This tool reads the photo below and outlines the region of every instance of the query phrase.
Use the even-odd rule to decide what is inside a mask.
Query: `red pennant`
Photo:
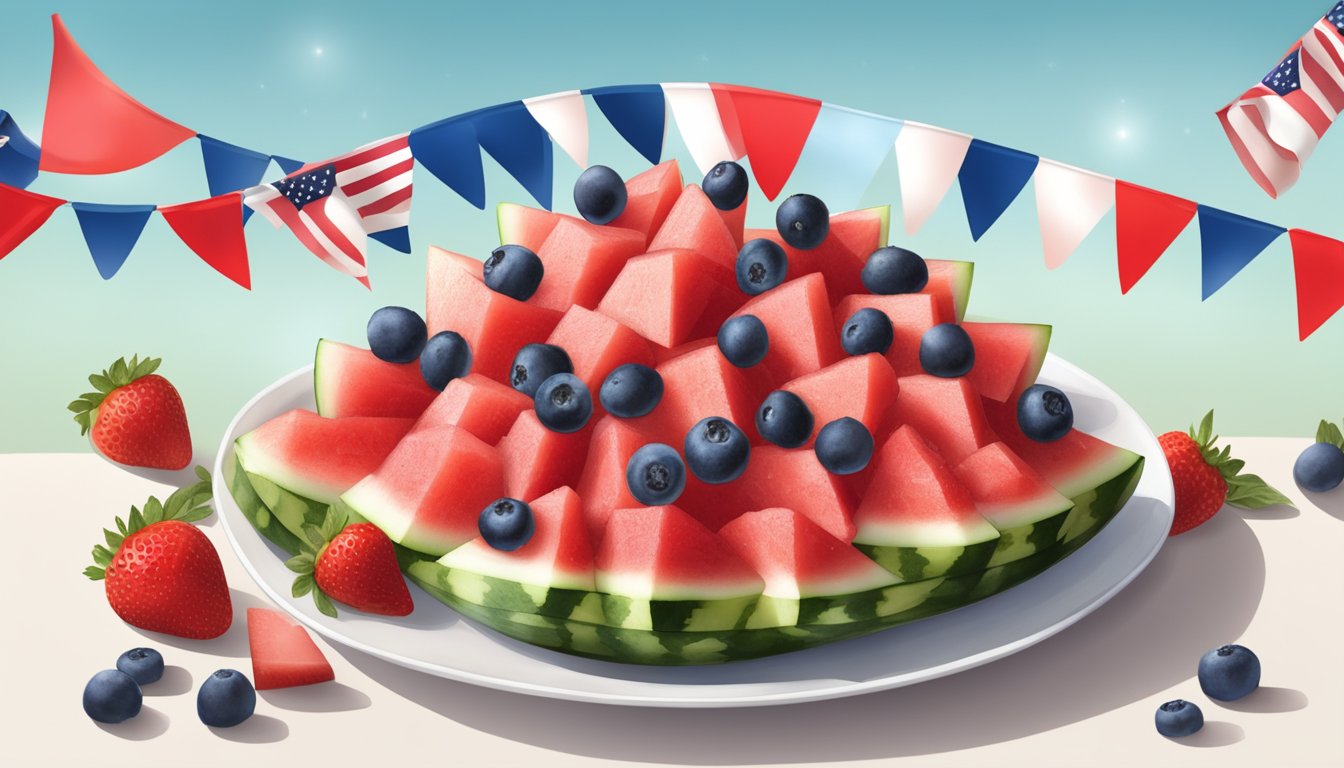
[[[5,185],[0,185],[0,258],[1,260],[45,223],[55,209],[67,201],[30,192]]]
[[[1339,241],[1299,229],[1289,230],[1293,253],[1299,322],[1299,338],[1303,341],[1344,306],[1344,244]]]
[[[758,185],[771,201],[779,194],[793,171],[821,107],[821,101],[793,95],[739,86],[710,84],[720,108],[720,116],[731,144],[735,131],[740,131],[741,145],[745,150]],[[725,116],[723,93],[728,96],[732,106],[732,114]]]
[[[119,172],[145,164],[193,136],[195,132],[157,114],[123,91],[96,67],[69,34],[59,16],[53,15],[54,49],[41,145],[40,170],[71,174],[102,174]]]
[[[1122,293],[1127,293],[1146,273],[1190,222],[1197,210],[1197,203],[1123,181],[1116,180],[1116,193],[1117,260]]]
[[[241,193],[234,192],[208,199],[159,208],[161,214],[181,240],[204,261],[220,273],[250,291],[250,274],[247,250],[243,229]]]

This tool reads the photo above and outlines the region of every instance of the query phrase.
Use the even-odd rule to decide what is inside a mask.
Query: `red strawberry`
[[[297,597],[312,591],[318,610],[334,618],[337,614],[333,599],[365,612],[384,615],[403,616],[413,612],[413,602],[399,567],[393,543],[378,527],[369,523],[347,524],[347,515],[332,508],[328,512],[320,528],[309,523],[302,528],[306,538],[303,552],[286,562],[287,567],[299,574],[291,591]]]
[[[191,461],[192,446],[184,408],[180,395],[168,380],[154,373],[162,360],[155,358],[141,361],[134,355],[129,363],[121,357],[100,374],[92,374],[88,379],[97,391],[85,394],[69,404],[68,409],[75,413],[74,420],[81,425],[81,434],[89,434],[94,448],[110,460],[126,465],[175,470],[185,468]]]
[[[1159,441],[1171,470],[1175,494],[1175,513],[1170,535],[1177,535],[1204,523],[1225,505],[1251,509],[1282,505],[1292,506],[1292,501],[1254,474],[1239,474],[1246,462],[1231,457],[1231,446],[1215,447],[1217,436],[1213,435],[1213,410],[1201,422],[1197,432],[1193,425],[1188,432],[1171,431],[1160,436]]]
[[[92,553],[96,564],[83,571],[92,580],[104,580],[108,602],[119,617],[137,628],[193,639],[209,639],[223,634],[231,626],[232,610],[230,594],[218,554],[206,536],[191,523],[210,515],[211,482],[208,472],[198,467],[199,483],[175,491],[164,503],[151,496],[142,510],[132,507],[128,520],[116,519],[117,532],[104,530],[106,546],[96,545]]]

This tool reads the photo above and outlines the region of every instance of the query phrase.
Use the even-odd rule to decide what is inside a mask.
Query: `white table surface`
[[[400,762],[458,766],[729,765],[814,765],[1249,766],[1344,765],[1344,666],[1341,662],[1344,596],[1344,491],[1307,498],[1291,481],[1291,464],[1306,440],[1275,438],[1229,438],[1249,467],[1297,500],[1301,508],[1249,512],[1228,508],[1202,527],[1168,542],[1151,566],[1115,599],[1061,634],[999,662],[921,685],[835,701],[737,710],[658,710],[571,703],[498,692],[431,677],[316,639],[336,671],[335,683],[260,693],[256,716],[235,729],[209,729],[195,718],[195,689],[215,668],[235,667],[250,675],[244,609],[265,604],[212,517],[202,524],[224,562],[236,609],[233,628],[215,641],[190,641],[142,632],[122,623],[105,603],[102,588],[81,575],[103,526],[166,486],[121,470],[90,454],[0,455],[0,514],[9,522],[0,576],[5,631],[0,632],[0,764],[16,766],[381,766]],[[148,687],[141,716],[116,726],[95,724],[82,713],[80,697],[86,679],[137,644],[158,647],[169,665],[164,680]],[[1253,648],[1263,661],[1262,689],[1240,702],[1219,705],[1203,697],[1194,676],[1201,653],[1229,641]],[[1153,712],[1160,703],[1179,696],[1199,703],[1208,721],[1202,732],[1183,740],[1165,740],[1153,730]]]

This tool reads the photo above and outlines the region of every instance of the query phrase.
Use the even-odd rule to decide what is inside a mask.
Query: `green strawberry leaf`
[[[114,557],[113,551],[101,545],[96,545],[92,551],[92,556],[95,564],[104,568],[110,565]]]
[[[106,529],[103,530],[108,549],[114,552],[119,548],[124,538],[124,536]]]
[[[329,507],[321,525],[321,532],[325,543],[333,540],[345,528],[348,517],[342,512],[338,512],[334,507]]]
[[[1192,426],[1190,434],[1196,443],[1202,447],[1210,446],[1216,439],[1213,435],[1213,419],[1214,411],[1210,410],[1201,421],[1197,430]]]
[[[1342,433],[1340,427],[1326,420],[1322,420],[1318,428],[1315,441],[1321,443],[1331,444],[1344,450],[1344,433]]]
[[[94,408],[95,404],[83,399],[77,399],[68,404],[67,409],[77,414],[88,412]]]
[[[212,514],[213,510],[210,506],[201,506],[178,515],[174,518],[183,522],[192,523],[199,521],[208,517]]]
[[[114,384],[121,386],[130,381],[130,373],[125,358],[118,358],[113,364],[110,369],[108,375]]]
[[[211,473],[203,466],[197,465],[195,469],[195,473],[199,480],[203,482],[211,482]],[[157,366],[157,360],[154,361]]]
[[[312,574],[315,564],[315,557],[313,554],[304,552],[291,558],[285,562],[285,566],[290,570],[299,574]]]
[[[126,537],[156,523],[168,520],[177,520],[190,523],[203,519],[211,514],[212,508],[209,503],[212,496],[212,488],[208,472],[203,474],[198,471],[198,477],[202,478],[200,482],[176,490],[169,496],[166,505],[151,495],[144,505],[144,509],[132,506],[126,520],[115,518],[116,534],[107,529],[103,530],[106,546],[98,545],[93,548],[92,557],[97,566],[104,568],[110,565]],[[90,568],[84,574],[89,575]]]
[[[1234,480],[1229,481],[1226,503],[1230,505],[1248,509],[1258,509],[1276,506],[1295,506],[1289,498],[1271,486],[1258,476],[1253,474],[1237,475]]]
[[[88,566],[83,572],[84,575],[91,580],[101,580],[105,579],[105,569],[94,566]]]
[[[166,519],[162,503],[155,497],[151,495],[146,502],[142,511],[145,526],[152,525]]]
[[[315,586],[315,580],[311,574],[304,574],[297,577],[292,586],[291,592],[293,597],[298,598],[308,594],[314,590]]]
[[[333,618],[337,617],[337,611],[331,599],[320,589],[315,588],[312,593],[313,594],[315,603],[319,611],[323,614]]]
[[[303,534],[314,553],[320,551],[326,544],[328,540],[324,536],[319,528],[311,524],[305,524],[300,528]]]
[[[99,392],[105,395],[115,389],[111,379],[107,376],[102,374],[91,374],[88,379],[91,385]]]
[[[128,527],[131,532],[137,531],[146,527],[146,522],[144,517],[140,510],[136,507],[132,506],[129,517],[128,523]]]

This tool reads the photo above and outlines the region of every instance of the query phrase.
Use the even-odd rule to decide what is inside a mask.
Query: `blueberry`
[[[892,324],[888,316],[882,311],[872,308],[861,308],[849,317],[841,330],[841,345],[847,354],[854,356],[872,353],[885,354],[893,343],[894,333]]]
[[[823,467],[833,474],[844,475],[855,473],[865,468],[871,459],[874,449],[874,440],[872,435],[862,423],[850,417],[842,417],[826,424],[818,432],[814,447],[816,455]]]
[[[1163,703],[1155,712],[1155,723],[1157,731],[1162,735],[1168,737],[1182,737],[1191,735],[1200,730],[1204,724],[1204,717],[1198,705],[1179,699]]]
[[[621,177],[611,168],[600,165],[594,165],[585,170],[578,178],[574,187],[574,199],[577,210],[584,219],[593,224],[604,225],[615,219],[624,211],[627,201],[627,190]]]
[[[257,697],[252,684],[242,672],[230,669],[219,669],[207,678],[199,689],[197,699],[197,712],[200,719],[205,725],[215,727],[232,727],[240,724],[253,715]]]
[[[1200,660],[1198,667],[1198,678],[1202,691],[1211,698],[1220,701],[1232,701],[1248,695],[1258,687],[1261,675],[1261,666],[1258,657],[1244,646],[1232,644],[1222,646],[1206,653]]]
[[[494,549],[505,551],[513,551],[525,545],[532,537],[535,531],[535,523],[533,514],[529,505],[521,500],[505,497],[496,500],[485,507],[480,514],[478,520],[478,529],[485,542]]]
[[[804,445],[812,435],[814,424],[813,414],[803,400],[794,393],[782,390],[777,390],[770,393],[757,410],[755,421],[759,433],[765,440],[785,448],[795,448]]]
[[[737,162],[724,161],[716,164],[705,176],[702,183],[702,190],[717,209],[727,211],[736,209],[745,201],[749,190],[749,183],[746,172]]]
[[[684,454],[687,467],[698,479],[711,484],[721,484],[737,479],[746,469],[749,459],[750,447],[748,439],[741,429],[726,418],[708,417],[701,420],[691,428],[684,441]]]
[[[762,362],[769,349],[769,339],[767,329],[760,319],[752,315],[742,315],[730,318],[723,323],[717,335],[718,347],[726,359],[738,368],[747,368]]]
[[[527,301],[536,291],[544,277],[544,265],[538,256],[531,250],[520,245],[506,244],[495,249],[483,264],[483,276],[485,284],[494,291],[520,301]]]
[[[533,398],[537,419],[549,430],[560,433],[571,433],[580,430],[588,423],[593,411],[593,403],[590,392],[584,382],[572,373],[559,373],[546,378]]]
[[[953,323],[944,323],[933,326],[922,335],[919,353],[919,360],[924,371],[935,376],[947,378],[956,378],[964,375],[972,369],[974,364],[974,346],[970,337],[962,327]]]
[[[443,331],[429,339],[420,357],[420,365],[422,376],[428,386],[439,391],[443,391],[451,380],[465,376],[470,372],[473,356],[469,343],[458,333],[451,331]]]
[[[157,650],[149,648],[134,648],[124,653],[117,659],[116,668],[129,675],[141,686],[159,681],[164,673],[164,660],[161,654]]]
[[[534,397],[540,386],[547,378],[558,373],[573,373],[574,369],[569,356],[562,348],[554,345],[533,343],[523,346],[516,355],[511,368],[510,381],[513,388],[530,397]]]
[[[776,226],[781,236],[788,245],[801,250],[809,250],[815,248],[825,240],[829,229],[829,212],[826,206],[820,199],[808,194],[796,194],[783,201],[776,212]]]
[[[409,363],[418,357],[426,343],[427,331],[425,321],[412,310],[397,306],[387,306],[374,311],[367,325],[367,337],[370,349],[378,359],[394,363]]]
[[[764,238],[758,238],[747,241],[739,252],[736,263],[736,275],[738,287],[749,295],[758,295],[779,285],[786,279],[788,268],[788,260],[784,249],[774,241]]]
[[[1294,478],[1298,485],[1307,491],[1318,492],[1330,491],[1344,482],[1344,451],[1331,443],[1313,443],[1302,452],[1295,463],[1293,471]]]
[[[1074,422],[1074,416],[1070,401],[1065,393],[1054,387],[1042,384],[1034,384],[1026,389],[1019,397],[1017,405],[1017,421],[1024,435],[1034,441],[1045,443],[1061,439],[1071,430]]]
[[[632,363],[618,366],[606,377],[599,391],[599,399],[604,409],[612,415],[621,418],[636,418],[650,414],[662,399],[664,388],[662,377],[656,370],[644,365]]]
[[[919,255],[906,249],[893,246],[886,246],[876,249],[867,259],[861,273],[861,278],[864,286],[870,293],[884,295],[916,293],[924,289],[927,284],[929,275],[927,265]]]
[[[662,443],[650,443],[641,447],[631,456],[626,469],[626,482],[631,493],[640,503],[650,506],[674,504],[684,490],[686,479],[686,468],[681,458],[673,447]]]
[[[100,671],[91,678],[85,687],[82,701],[84,710],[89,717],[96,721],[104,723],[120,723],[139,714],[143,701],[143,696],[139,686],[133,677],[125,672],[114,669]]]

